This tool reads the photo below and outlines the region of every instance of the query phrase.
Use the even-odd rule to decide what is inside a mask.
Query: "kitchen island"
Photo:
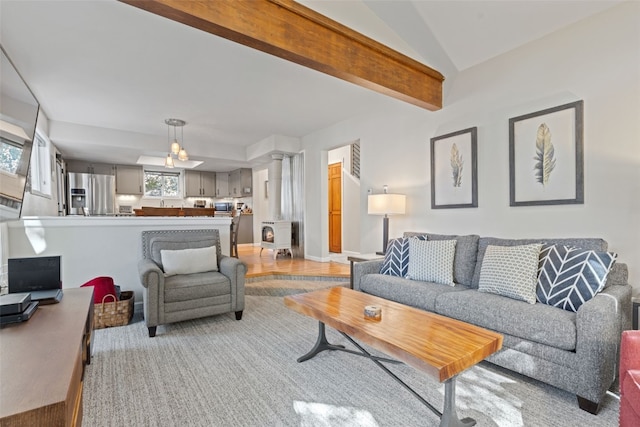
[[[27,217],[8,223],[8,258],[61,255],[61,271],[63,288],[76,288],[95,277],[102,276],[110,276],[124,290],[133,290],[136,294],[136,303],[142,303],[142,290],[137,269],[137,261],[142,258],[141,239],[141,232],[147,230],[219,229],[222,253],[226,255],[230,254],[230,233],[231,217],[211,217],[189,216],[181,217],[151,216],[86,217],[80,216],[62,216],[60,217]]]
[[[144,206],[139,209],[134,209],[135,216],[174,216],[172,217],[181,216],[208,216],[213,217],[215,213],[215,209],[202,207],[197,208],[173,207],[148,207]]]

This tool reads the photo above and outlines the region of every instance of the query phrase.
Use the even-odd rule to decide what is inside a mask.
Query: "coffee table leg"
[[[476,421],[474,419],[470,418],[459,419],[456,411],[455,400],[455,382],[456,376],[454,376],[445,381],[445,396],[444,409],[441,418],[440,427],[467,427],[476,425]]]
[[[319,322],[319,331],[317,340],[313,348],[306,354],[297,359],[297,362],[303,362],[307,360],[312,358],[319,353],[325,350],[335,350],[344,349],[345,347],[341,345],[333,345],[328,342],[326,338],[325,329],[325,325],[323,322]]]

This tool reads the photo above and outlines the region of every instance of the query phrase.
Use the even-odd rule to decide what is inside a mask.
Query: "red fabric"
[[[640,331],[636,330],[627,330],[622,333],[620,360],[620,427],[636,427],[640,426]]]
[[[81,285],[81,287],[87,287],[91,286],[94,287],[94,303],[99,304],[103,302],[103,299],[106,295],[113,295],[114,298],[108,297],[104,302],[113,302],[116,298],[116,291],[114,282],[112,278],[103,276],[101,277],[97,277]]]

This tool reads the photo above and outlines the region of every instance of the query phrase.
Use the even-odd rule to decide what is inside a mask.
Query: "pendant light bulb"
[[[175,139],[171,144],[170,149],[173,154],[177,155],[181,149],[178,141]]]
[[[180,148],[178,155],[178,159],[181,161],[186,161],[188,160],[188,156],[186,151],[184,148]]]
[[[174,162],[172,156],[171,158],[171,153],[169,153],[166,158],[165,161],[165,167],[168,168],[174,168]]]

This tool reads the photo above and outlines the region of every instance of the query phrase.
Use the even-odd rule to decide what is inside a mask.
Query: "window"
[[[144,185],[145,189],[144,194],[147,197],[170,197],[179,198],[181,197],[180,190],[180,172],[149,171],[145,170],[144,173]]]
[[[41,194],[39,195],[51,196],[51,168],[50,145],[48,138],[36,131],[35,139],[32,150],[30,167],[31,187],[31,194]]]
[[[21,158],[23,149],[21,145],[4,138],[0,137],[0,170],[7,172],[11,174],[16,174]]]

